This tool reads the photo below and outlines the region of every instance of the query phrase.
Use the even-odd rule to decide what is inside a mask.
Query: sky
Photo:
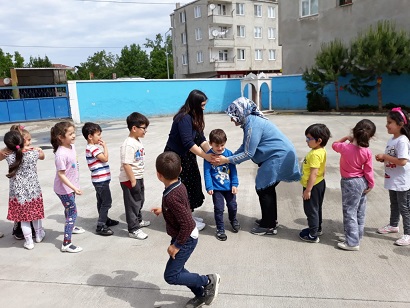
[[[47,56],[53,64],[62,64],[70,66],[80,65],[96,52],[104,50],[119,55],[123,47],[135,43],[143,48],[147,38],[153,40],[157,34],[165,35],[171,26],[170,16],[177,5],[169,0],[147,0],[143,1],[135,0],[12,0],[1,3],[0,14],[0,47],[4,53],[9,53],[13,55],[16,50],[24,57],[25,63],[29,62],[30,56],[43,58]],[[182,5],[190,1],[181,2]]]

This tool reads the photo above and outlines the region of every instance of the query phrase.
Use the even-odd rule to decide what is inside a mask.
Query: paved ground
[[[317,245],[299,241],[298,232],[307,225],[302,206],[300,183],[281,183],[278,187],[280,229],[277,236],[256,236],[249,233],[260,213],[254,182],[257,166],[249,161],[238,166],[240,184],[238,198],[238,218],[244,229],[237,234],[227,231],[228,240],[224,242],[216,241],[211,198],[207,197],[197,215],[203,217],[208,225],[200,234],[199,244],[187,265],[188,270],[202,273],[219,272],[222,278],[219,297],[212,306],[217,307],[410,307],[410,247],[400,247],[392,245],[398,235],[377,235],[375,229],[388,222],[389,210],[388,195],[383,186],[383,166],[375,162],[376,187],[369,196],[366,224],[366,233],[359,252],[347,252],[336,249],[336,238],[342,231],[341,195],[339,185],[338,155],[328,145],[327,187],[324,206],[324,234]],[[94,233],[97,218],[94,193],[84,156],[85,141],[78,130],[77,145],[83,195],[77,198],[79,212],[78,225],[86,229],[86,234],[74,235],[73,242],[85,249],[79,254],[60,253],[61,244],[64,218],[62,207],[52,188],[54,173],[53,153],[50,148],[45,149],[46,160],[38,162],[38,172],[44,196],[46,217],[44,224],[47,237],[31,251],[23,250],[23,242],[15,240],[11,235],[12,223],[6,220],[7,211],[8,179],[2,176],[0,191],[0,229],[6,236],[0,240],[0,307],[182,307],[192,295],[183,287],[167,285],[162,276],[167,257],[166,249],[169,242],[163,219],[150,213],[149,209],[160,204],[163,187],[156,177],[154,163],[156,156],[163,151],[172,118],[152,118],[144,143],[147,155],[145,219],[151,220],[152,225],[145,230],[150,236],[144,241],[127,238],[121,189],[118,183],[119,163],[119,147],[127,133],[125,121],[102,123],[104,140],[108,143],[113,179],[111,186],[114,203],[109,215],[122,222],[114,228],[115,236],[101,237]],[[307,152],[304,131],[307,126],[316,122],[325,123],[330,128],[334,140],[347,134],[361,116],[281,114],[268,116],[294,141],[300,160]],[[207,132],[214,128],[222,128],[227,132],[228,140],[227,147],[235,151],[242,141],[242,131],[231,123],[225,114],[206,115]],[[26,128],[31,131],[34,145],[49,147],[49,130],[54,121],[26,123]],[[385,117],[370,116],[377,126],[377,136],[370,144],[374,154],[383,152],[388,136],[385,127]],[[0,125],[0,136],[4,135],[11,125]],[[0,163],[0,174],[6,175],[6,162]]]

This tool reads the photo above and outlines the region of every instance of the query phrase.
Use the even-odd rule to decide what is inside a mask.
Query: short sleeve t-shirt
[[[61,182],[57,172],[64,170],[65,174],[68,179],[75,187],[79,188],[79,179],[78,164],[75,146],[72,144],[70,149],[60,145],[55,153],[55,158],[56,174],[54,182],[54,192],[60,195],[64,195],[69,194],[73,192],[73,190]]]
[[[410,143],[407,137],[402,135],[397,138],[393,138],[387,141],[387,145],[385,150],[385,154],[402,159],[406,159],[407,163],[403,166],[399,166],[386,161],[385,162],[385,176],[384,187],[389,190],[400,191],[405,191],[410,189],[410,178],[409,173],[410,169],[410,165],[408,161],[410,158]]]
[[[142,179],[143,177],[145,162],[144,163],[145,152],[143,144],[138,140],[132,137],[128,137],[123,143],[120,149],[120,153],[121,165],[119,177],[120,182],[125,182],[129,181],[129,180],[123,167],[123,164],[127,164],[130,165],[134,174],[136,179]]]
[[[86,160],[89,168],[91,172],[91,178],[93,183],[99,183],[111,180],[110,168],[108,162],[103,162],[96,157],[104,152],[99,146],[92,144],[87,144],[86,149]]]
[[[325,148],[319,148],[317,149],[312,149],[306,156],[303,161],[302,166],[302,172],[301,183],[303,187],[306,187],[309,179],[310,173],[312,168],[318,169],[318,173],[314,185],[318,184],[320,182],[324,179],[324,175],[326,162],[326,158],[327,154]]]

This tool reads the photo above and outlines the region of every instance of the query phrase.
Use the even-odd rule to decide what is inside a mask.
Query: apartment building
[[[278,43],[278,1],[260,0],[241,0],[235,1],[213,0],[197,0],[182,6],[178,3],[171,16],[174,71],[174,78],[239,78],[251,73],[263,72],[267,75],[281,72],[281,49]]]
[[[282,47],[282,52],[283,74],[302,74],[306,67],[314,65],[316,53],[320,50],[321,43],[325,42],[329,42],[337,38],[343,40],[348,46],[360,31],[364,31],[371,25],[376,25],[379,20],[390,20],[395,21],[397,28],[410,31],[410,0],[392,0],[388,1],[380,0],[294,0],[290,1],[280,0],[278,17],[280,31],[279,42]]]

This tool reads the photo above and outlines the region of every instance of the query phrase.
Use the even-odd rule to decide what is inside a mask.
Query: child
[[[145,161],[144,162],[145,152],[144,147],[140,140],[145,136],[150,121],[143,115],[137,112],[134,112],[128,116],[126,120],[129,131],[129,135],[123,143],[120,150],[121,164],[119,179],[123,194],[126,218],[128,227],[129,237],[142,240],[146,239],[148,235],[142,231],[141,227],[146,227],[150,225],[150,221],[146,221],[142,220],[141,210],[145,200],[144,180],[143,180]]]
[[[108,151],[106,143],[101,138],[102,128],[97,124],[88,122],[83,125],[82,134],[87,141],[86,152],[86,158],[88,166],[91,172],[91,179],[96,191],[97,203],[97,208],[99,215],[97,224],[96,233],[103,236],[109,236],[115,233],[108,227],[111,226],[116,225],[120,222],[108,218],[108,212],[112,204],[112,199],[109,185],[111,179],[110,168],[108,164]]]
[[[21,222],[21,227],[25,239],[24,248],[30,250],[34,248],[33,236],[30,222],[33,222],[36,236],[34,240],[38,243],[43,241],[45,234],[42,224],[42,220],[44,216],[43,198],[38,178],[36,165],[38,159],[43,160],[45,156],[41,149],[24,150],[24,140],[21,134],[17,131],[8,131],[4,137],[4,142],[8,149],[13,152],[7,156],[6,159],[9,165],[9,172],[7,176],[10,180],[9,205],[7,219],[16,222]]]
[[[151,211],[158,216],[162,212],[166,223],[167,234],[171,236],[171,243],[167,250],[170,257],[167,263],[164,274],[164,279],[168,284],[179,285],[185,285],[194,293],[195,297],[187,302],[186,307],[200,307],[204,305],[210,305],[217,296],[220,280],[219,274],[202,275],[191,273],[185,268],[185,264],[197,245],[199,233],[194,220],[192,216],[187,191],[185,186],[178,178],[181,171],[181,161],[178,155],[173,152],[169,151],[161,154],[157,157],[156,162],[157,177],[166,186],[163,195],[161,208],[153,208]]]
[[[325,173],[326,159],[327,154],[325,148],[328,141],[331,136],[329,129],[323,124],[312,124],[305,131],[306,141],[308,146],[311,150],[304,159],[302,165],[302,174],[301,183],[303,187],[303,201],[304,211],[307,217],[308,224],[309,228],[303,229],[299,234],[300,239],[308,242],[315,243],[319,243],[319,237],[322,233],[322,206],[326,187],[326,183],[324,177]]]
[[[81,247],[72,244],[71,239],[73,233],[77,234],[85,232],[84,229],[75,226],[77,215],[77,210],[75,200],[75,195],[81,195],[82,191],[79,189],[78,168],[77,156],[74,144],[75,138],[75,127],[73,123],[66,121],[55,124],[51,129],[51,142],[55,156],[56,175],[54,182],[54,191],[60,199],[65,209],[65,218],[64,239],[61,248],[62,253],[63,252],[75,253],[83,251]]]
[[[236,218],[237,208],[236,198],[237,188],[239,184],[237,174],[236,166],[233,164],[225,164],[218,166],[211,165],[208,161],[204,160],[204,175],[206,191],[212,196],[214,207],[214,216],[217,228],[216,233],[216,238],[221,241],[225,241],[227,238],[225,231],[223,218],[224,208],[224,198],[228,209],[229,220],[232,226],[233,232],[237,233],[240,229],[240,225]],[[225,144],[227,140],[225,132],[220,129],[210,131],[209,140],[211,148],[207,153],[222,155],[226,157],[232,156],[232,152],[225,148]]]
[[[395,245],[404,246],[410,245],[410,202],[409,198],[410,180],[409,174],[410,170],[410,165],[408,161],[410,158],[410,145],[409,141],[410,137],[410,129],[409,118],[407,112],[398,107],[392,109],[387,116],[387,133],[394,135],[387,143],[385,154],[376,154],[376,160],[385,164],[385,174],[384,187],[389,190],[390,204],[390,222],[385,226],[378,229],[377,232],[381,234],[394,233],[398,233],[399,229],[398,225],[400,220],[400,215],[402,216],[403,222],[404,235],[399,239],[395,241]]]
[[[376,126],[371,120],[363,119],[357,123],[353,130],[353,136],[346,136],[336,141],[332,144],[332,148],[337,152],[341,154],[340,161],[341,185],[343,212],[344,238],[337,244],[340,249],[354,251],[359,250],[359,245],[364,233],[365,214],[367,194],[374,186],[374,181],[372,159],[372,154],[369,148],[369,141],[374,135],[376,131]],[[344,142],[349,141],[349,143]]]

